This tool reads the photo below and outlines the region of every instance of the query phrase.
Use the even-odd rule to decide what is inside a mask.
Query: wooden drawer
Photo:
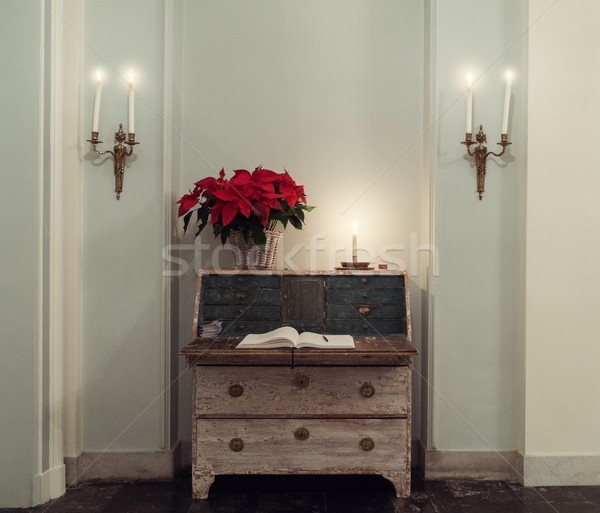
[[[259,366],[245,367],[219,367],[197,366],[194,370],[195,402],[195,414],[203,416],[244,417],[284,416],[309,417],[342,416],[346,417],[369,416],[389,417],[396,416],[406,416],[409,402],[410,370],[406,367],[295,367],[263,367]]]
[[[206,274],[202,276],[202,284],[203,288],[266,288],[279,289],[281,281],[281,277],[277,275],[259,275],[237,274]]]
[[[327,331],[331,333],[340,333],[342,332],[356,336],[382,336],[396,334],[406,334],[406,324],[404,319],[388,320],[379,319],[365,320],[329,319],[327,321]]]
[[[253,473],[322,472],[341,473],[358,471],[362,473],[407,470],[407,419],[197,419],[196,424],[196,461],[201,470],[216,473]],[[373,443],[372,450],[363,450],[360,442],[370,438]],[[306,439],[301,439],[299,429],[305,430]],[[368,448],[369,442],[363,442],[363,447]]]
[[[229,288],[225,289],[217,288],[208,288],[203,291],[202,301],[203,305],[275,305],[279,306],[280,302],[280,289],[273,289]]]
[[[399,289],[393,289],[389,290],[383,289],[363,289],[357,288],[355,289],[336,289],[328,290],[327,295],[328,303],[332,303],[358,305],[384,305],[395,306],[402,305],[404,294],[403,290]],[[404,307],[398,309],[400,313],[404,313]]]
[[[353,276],[327,276],[326,281],[328,289],[390,289],[403,288],[404,284],[404,280],[403,276],[399,275],[376,276],[372,275],[367,276],[355,275]]]

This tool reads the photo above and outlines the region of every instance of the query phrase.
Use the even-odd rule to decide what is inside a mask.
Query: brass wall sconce
[[[501,134],[501,141],[497,143],[502,149],[499,154],[488,150],[484,143],[487,143],[487,137],[483,130],[482,125],[480,125],[479,131],[476,135],[476,142],[472,140],[472,133],[466,133],[465,141],[460,142],[467,147],[468,154],[475,157],[476,170],[477,176],[477,191],[479,195],[479,200],[482,200],[482,198],[485,188],[486,163],[488,156],[492,155],[497,157],[501,157],[505,153],[506,147],[512,143],[508,142],[508,134],[506,133]],[[478,144],[472,151],[471,149],[471,145]]]
[[[133,76],[130,72],[129,82],[128,105],[128,134],[126,136],[123,130],[123,126],[120,122],[119,128],[114,137],[115,144],[112,151],[108,150],[102,152],[97,149],[97,145],[103,143],[99,139],[99,121],[100,105],[102,89],[102,81],[101,72],[98,70],[96,80],[96,91],[94,99],[94,104],[92,116],[92,126],[91,139],[86,140],[92,144],[93,150],[96,154],[101,156],[109,153],[113,157],[114,165],[115,187],[116,198],[118,201],[123,190],[123,184],[126,161],[126,158],[133,154],[133,147],[139,143],[135,141],[134,106],[135,94],[133,84]],[[128,150],[123,143],[129,146]]]
[[[134,146],[139,143],[135,141],[135,133],[127,133],[127,141],[123,129],[123,125],[119,123],[119,129],[115,134],[115,145],[112,150],[101,151],[97,150],[97,145],[103,143],[99,139],[99,133],[96,131],[92,131],[92,137],[86,141],[91,143],[93,147],[93,151],[97,154],[101,156],[109,153],[113,157],[114,163],[115,189],[116,197],[118,201],[123,190],[123,183],[126,160],[126,158],[132,155]],[[126,148],[123,143],[128,145],[129,149]]]

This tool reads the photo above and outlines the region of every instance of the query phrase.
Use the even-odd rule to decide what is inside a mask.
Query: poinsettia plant
[[[197,237],[208,224],[212,225],[215,237],[220,237],[223,245],[234,230],[240,230],[247,242],[251,239],[258,245],[265,244],[266,240],[265,230],[274,230],[279,222],[285,228],[290,224],[297,229],[302,229],[305,218],[305,212],[310,212],[314,207],[306,204],[306,197],[303,185],[297,185],[288,172],[278,173],[259,166],[251,172],[244,169],[235,170],[233,178],[227,179],[223,168],[217,178],[207,177],[195,183],[195,187],[177,201],[179,208],[178,216],[183,218],[186,232],[195,211],[198,225]]]

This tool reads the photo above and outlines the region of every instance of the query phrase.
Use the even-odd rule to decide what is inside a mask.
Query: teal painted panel
[[[400,288],[404,288],[404,276],[400,275],[388,275],[382,276],[362,275],[347,276],[327,276],[326,283],[328,289],[365,289],[382,288],[387,289]]]
[[[203,295],[202,300],[205,305],[280,305],[280,293],[279,289],[264,289],[238,288],[234,289],[220,288],[208,288],[203,290]]]
[[[352,304],[379,305],[396,305],[404,308],[405,298],[403,289],[329,289],[327,292],[327,299],[328,303]]]
[[[398,305],[390,306],[351,304],[328,304],[326,309],[327,313],[327,318],[332,319],[393,319],[399,319],[405,316],[404,308]]]
[[[348,334],[356,336],[375,336],[390,335],[394,334],[399,335],[406,335],[406,319],[390,320],[378,320],[368,321],[340,319],[327,319],[326,324],[327,332],[334,334]]]
[[[202,286],[206,288],[268,288],[279,289],[281,282],[281,277],[276,275],[234,275],[212,274],[202,275]]]

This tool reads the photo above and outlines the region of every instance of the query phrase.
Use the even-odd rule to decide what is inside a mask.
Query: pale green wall
[[[84,333],[83,350],[83,451],[120,450],[150,450],[164,448],[166,416],[163,401],[166,350],[164,328],[165,319],[161,253],[165,226],[163,211],[162,119],[163,101],[163,2],[159,0],[142,0],[123,2],[113,0],[85,2],[85,23],[84,124],[82,138],[89,138],[96,69],[101,67],[105,76],[100,117],[100,138],[105,142],[101,149],[110,148],[119,121],[127,128],[127,70],[134,68],[136,89],[136,138],[142,143],[134,149],[137,157],[131,160],[125,172],[124,191],[119,201],[115,200],[112,160],[100,158],[91,161],[92,154],[87,153],[84,169],[83,312]]]
[[[547,153],[550,121],[546,105],[569,104],[571,81],[565,74],[551,91],[546,85],[557,77],[545,51],[564,22],[576,42],[580,20],[572,13],[558,11],[534,42],[535,71],[531,181],[528,193],[529,252],[528,353],[524,360],[524,226],[526,134],[523,121],[526,102],[525,19],[521,0],[440,0],[436,9],[436,84],[433,104],[438,104],[435,186],[435,242],[440,258],[440,276],[432,285],[433,344],[426,353],[432,356],[430,447],[446,450],[514,450],[554,453],[594,450],[597,417],[588,415],[597,387],[593,380],[597,333],[593,312],[598,296],[586,270],[594,268],[597,246],[587,244],[594,217],[589,154]],[[386,243],[406,246],[393,255],[411,266],[410,233],[422,234],[421,217],[427,195],[422,192],[423,13],[420,1],[253,2],[192,1],[177,5],[184,55],[172,74],[174,123],[184,131],[174,145],[172,186],[183,192],[192,182],[218,169],[263,164],[279,169],[286,166],[307,188],[311,202],[317,205],[304,232],[286,232],[286,248],[306,244],[313,234],[326,233],[326,246],[348,248],[351,218],[361,221],[360,241],[376,250]],[[79,139],[89,138],[95,68],[101,66],[105,73],[100,132],[107,149],[119,121],[126,122],[126,83],[117,75],[136,67],[138,157],[127,169],[122,200],[114,200],[112,162],[87,156],[84,164],[83,450],[134,451],[168,448],[164,397],[167,351],[161,250],[165,236],[163,166],[163,1],[85,1],[84,125]],[[38,385],[42,331],[42,234],[43,182],[40,172],[41,2],[4,0],[0,20],[1,62],[5,78],[0,84],[0,125],[3,164],[0,190],[2,210],[2,279],[0,403],[0,507],[30,505],[32,478],[42,470]],[[475,124],[484,123],[491,150],[499,136],[503,91],[502,73],[508,65],[516,72],[510,133],[512,161],[490,161],[483,202],[476,200],[474,172],[459,143],[464,135],[464,77],[467,71],[486,72],[475,87]],[[184,345],[190,337],[194,275],[190,271],[174,289],[171,333]],[[585,88],[584,102],[567,128],[576,134],[567,149],[578,145],[582,111],[593,145],[594,80]],[[568,266],[579,291],[566,297],[543,285],[547,274]],[[189,383],[186,376],[179,385],[179,437],[190,439]],[[575,41],[562,57],[576,75],[588,63],[572,59],[594,45],[579,47]],[[577,326],[576,348],[565,366],[553,369],[564,357],[564,338],[572,339],[570,327]],[[545,427],[555,420],[555,397],[569,414],[558,425],[559,439]],[[419,273],[411,287],[416,327],[420,311]],[[390,170],[346,213],[341,212],[391,164]],[[525,362],[528,379],[526,440],[522,410]],[[563,194],[574,183],[564,179],[565,168],[578,170],[580,187]],[[572,318],[564,332],[553,331],[547,319]],[[568,368],[570,389],[553,376]],[[303,249],[295,261],[300,268],[311,264]],[[548,247],[562,243],[563,250],[548,260]],[[327,254],[316,261],[318,267],[330,266]],[[555,206],[567,202],[569,216]]]
[[[523,3],[519,0],[497,0],[482,2],[475,0],[437,1],[437,96],[439,119],[435,212],[436,218],[435,240],[440,256],[440,275],[435,284],[432,411],[432,447],[442,450],[514,450],[519,446],[522,423],[521,411],[523,326],[524,197],[526,141],[522,122],[525,105],[526,70],[523,61],[524,38]],[[495,142],[499,141],[504,93],[504,71],[510,67],[515,74],[512,109],[509,133],[513,145],[507,159],[489,159],[485,193],[482,202],[477,199],[475,175],[472,159],[465,159],[465,148],[459,144],[465,135],[466,101],[464,95],[467,71],[483,75],[474,86],[474,128],[483,123],[490,151],[498,151]]]
[[[22,507],[31,504],[33,478],[41,469],[41,456],[38,450],[38,439],[41,435],[40,412],[37,408],[40,364],[41,308],[40,304],[42,247],[41,242],[42,221],[40,214],[43,207],[42,195],[43,185],[40,168],[43,157],[39,147],[40,129],[40,97],[42,73],[40,49],[41,40],[40,19],[43,14],[39,2],[16,0],[3,1],[0,19],[0,66],[4,77],[0,83],[0,153],[2,157],[2,169],[0,173],[0,230],[2,237],[0,248],[0,260],[2,267],[0,274],[0,344],[1,348],[0,375],[0,507]]]
[[[222,166],[227,170],[262,165],[281,172],[285,168],[306,188],[309,202],[318,208],[308,215],[304,231],[286,230],[280,255],[299,250],[290,262],[300,268],[330,269],[349,258],[352,218],[359,221],[359,245],[371,248],[373,261],[381,261],[381,253],[393,246],[402,248],[387,255],[401,261],[401,268],[411,268],[411,232],[420,237],[423,74],[423,7],[420,2],[389,0],[372,2],[357,0],[282,2],[277,0],[227,1],[188,1],[185,6],[184,45],[182,193],[203,176],[215,175]],[[181,344],[189,343],[194,290],[191,270],[181,283]],[[189,437],[189,393],[186,389],[180,400],[183,438]],[[414,326],[418,333],[420,292],[416,283],[411,284]],[[324,234],[318,245],[326,249],[311,262],[306,246],[317,235]],[[207,251],[199,263],[210,268],[211,262]],[[204,240],[214,239],[208,228]]]
[[[526,464],[526,479],[533,484],[540,484],[540,476],[550,484],[600,484],[600,411],[598,407],[600,376],[598,365],[600,358],[600,324],[599,320],[600,282],[597,270],[600,259],[600,205],[598,201],[600,178],[595,150],[600,133],[599,120],[600,69],[596,64],[600,39],[596,26],[600,13],[600,5],[592,0],[577,2],[581,10],[574,11],[569,4],[532,0],[530,4],[530,19],[538,20],[530,32],[529,135],[527,198],[527,348],[526,357],[527,387],[525,441],[526,458],[533,456],[533,465]],[[573,461],[550,465],[535,465],[535,457],[560,456],[579,456]]]

